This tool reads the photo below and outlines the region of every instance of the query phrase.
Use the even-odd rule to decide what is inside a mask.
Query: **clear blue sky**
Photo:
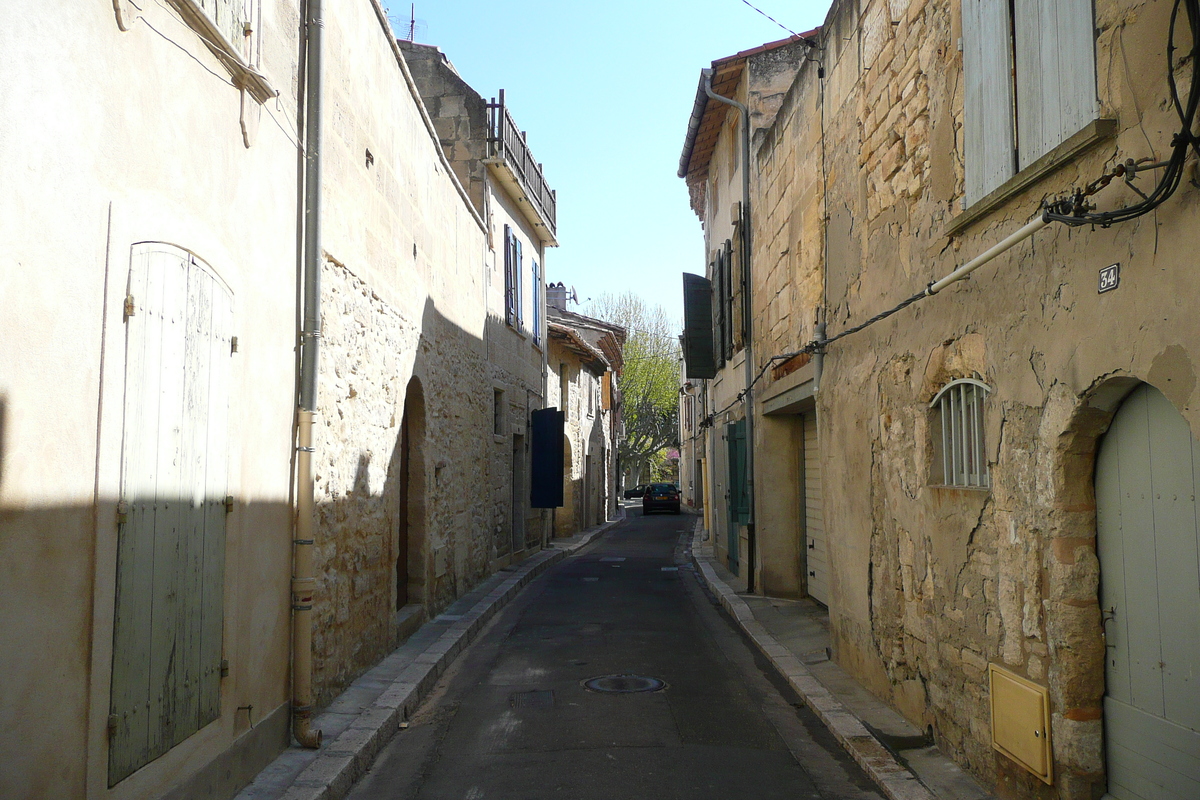
[[[602,3],[561,0],[428,0],[416,2],[417,41],[438,46],[472,87],[488,98],[505,88],[507,103],[558,196],[558,248],[546,252],[547,279],[576,286],[580,299],[632,289],[649,301],[662,304],[671,318],[682,320],[681,272],[703,270],[702,231],[689,206],[685,183],[676,173],[700,72],[714,60],[789,34],[738,0],[612,0]],[[752,0],[753,4],[798,33],[822,25],[830,0]],[[407,34],[411,3],[384,0],[398,37]]]

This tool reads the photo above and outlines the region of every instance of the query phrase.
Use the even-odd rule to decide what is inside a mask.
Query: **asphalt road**
[[[773,798],[881,798],[871,782],[819,722],[750,647],[699,584],[683,551],[684,533],[690,533],[694,517],[665,514],[643,518],[635,505],[626,521],[540,577],[500,614],[447,672],[405,730],[399,732],[352,793],[353,800],[540,798],[766,800]],[[584,687],[588,678],[629,674],[662,680],[667,685],[659,691],[605,694]]]

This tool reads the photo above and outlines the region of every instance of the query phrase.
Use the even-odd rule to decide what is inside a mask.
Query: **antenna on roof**
[[[415,17],[415,3],[410,5],[410,20],[402,20],[402,18],[389,16],[389,21],[393,25],[393,30],[397,30],[402,28],[406,29],[406,33],[401,40],[406,41],[415,42],[417,36],[425,33],[428,29],[428,23],[424,20]]]

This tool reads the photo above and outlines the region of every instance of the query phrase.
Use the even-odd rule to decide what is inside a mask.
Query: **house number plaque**
[[[1119,282],[1119,263],[1115,263],[1099,271],[1098,289],[1098,293],[1104,293],[1118,288]]]

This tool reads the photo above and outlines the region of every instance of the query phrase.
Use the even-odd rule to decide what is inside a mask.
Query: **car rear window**
[[[652,494],[659,495],[673,494],[676,490],[673,485],[665,484],[654,484],[649,487],[647,491]]]

